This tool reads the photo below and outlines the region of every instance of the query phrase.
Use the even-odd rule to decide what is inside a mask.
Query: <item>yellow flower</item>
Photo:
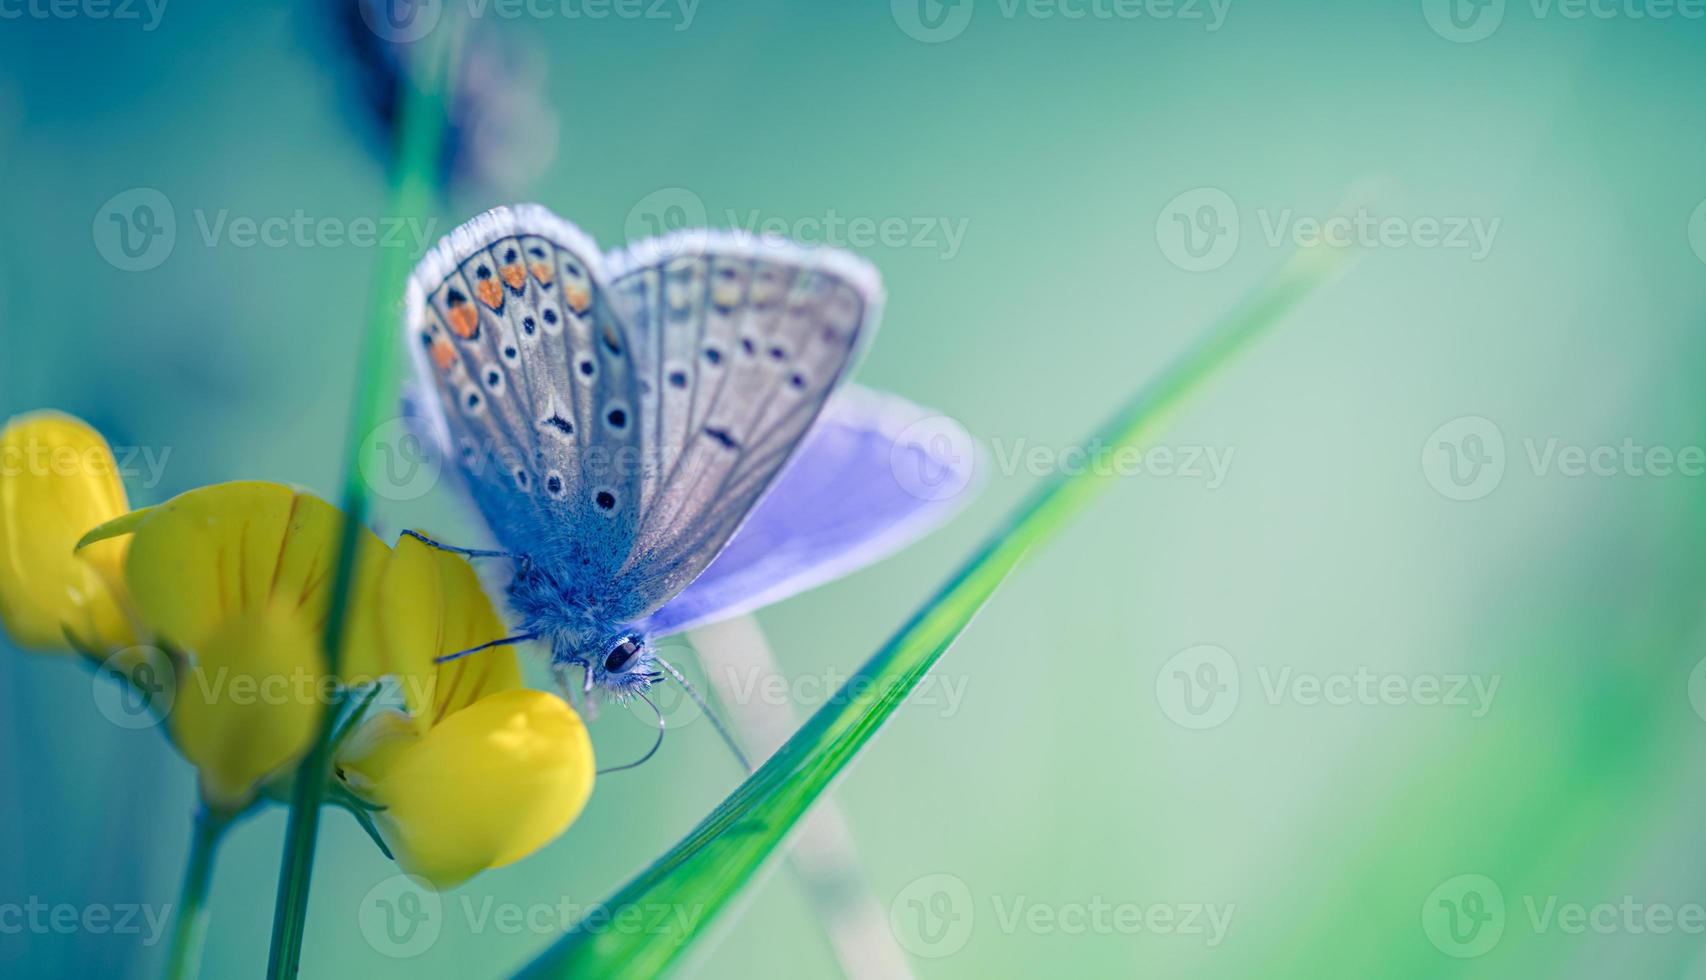
[[[311,745],[333,690],[326,672],[322,638],[331,598],[344,516],[325,501],[274,483],[236,482],[194,489],[160,506],[135,511],[91,531],[85,539],[86,548],[120,540],[129,542],[122,578],[139,623],[173,655],[177,685],[167,710],[174,743],[199,772],[204,799],[221,810],[239,809],[253,798],[260,785],[292,768]],[[388,671],[379,656],[373,619],[377,583],[390,551],[366,529],[360,529],[342,676],[375,679]]]
[[[406,537],[398,544],[379,589],[381,646],[389,662],[403,669],[405,711],[383,711],[365,720],[339,753],[336,771],[354,796],[377,809],[371,817],[402,867],[442,888],[456,885],[482,870],[509,864],[534,852],[557,837],[578,817],[591,793],[595,767],[590,739],[579,717],[567,703],[553,694],[521,688],[514,652],[505,646],[435,666],[432,659],[502,637],[502,626],[467,562]]]
[[[514,651],[504,646],[440,665],[435,658],[504,637],[503,625],[466,560],[406,537],[394,553],[363,527],[355,530],[356,550],[338,678],[328,678],[323,638],[330,611],[345,517],[325,501],[273,483],[237,482],[195,489],[160,505],[129,512],[110,449],[91,428],[65,415],[42,413],[12,421],[0,437],[0,622],[19,643],[46,649],[78,648],[102,656],[125,650],[115,669],[139,683],[141,666],[168,679],[164,695],[147,685],[178,749],[198,770],[203,798],[215,812],[237,813],[292,770],[316,739],[336,689],[396,690],[398,706],[358,716],[337,754],[336,789],[389,845],[404,868],[444,887],[531,854],[559,835],[578,817],[591,792],[595,768],[590,739],[576,712],[558,696],[523,688]]]
[[[76,541],[89,529],[126,512],[127,502],[114,458],[103,437],[82,421],[57,412],[38,412],[12,419],[0,433],[0,623],[19,646],[43,650],[70,651],[67,630],[87,649],[116,650],[134,644],[130,626],[113,592],[125,554],[123,542],[112,542],[74,555]]]

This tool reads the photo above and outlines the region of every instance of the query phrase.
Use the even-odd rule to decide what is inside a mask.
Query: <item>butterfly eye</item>
[[[632,640],[625,638],[617,643],[608,654],[604,663],[604,670],[609,673],[620,673],[625,669],[633,658],[639,651],[639,645]]]

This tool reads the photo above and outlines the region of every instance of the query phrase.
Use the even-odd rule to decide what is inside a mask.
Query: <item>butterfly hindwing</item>
[[[982,468],[976,444],[941,415],[894,396],[847,383],[831,398],[789,465],[710,566],[680,594],[638,624],[650,636],[659,637],[736,616],[800,593],[877,561],[943,523],[976,496]]]

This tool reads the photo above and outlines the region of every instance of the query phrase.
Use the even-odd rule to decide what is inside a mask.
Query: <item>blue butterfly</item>
[[[971,494],[923,492],[906,473],[931,473],[930,487],[966,488],[974,459],[949,440],[907,440],[905,433],[934,414],[895,397],[843,384],[876,328],[884,295],[876,269],[851,254],[727,232],[684,231],[603,255],[584,232],[539,205],[490,210],[455,230],[421,261],[409,284],[405,324],[420,383],[431,394],[422,407],[429,440],[453,459],[502,550],[446,549],[518,562],[507,593],[521,632],[490,645],[546,640],[561,682],[570,666],[583,670],[582,690],[619,698],[642,694],[665,674],[687,681],[653,646],[659,637],[745,612],[829,580],[885,555],[944,519]]]

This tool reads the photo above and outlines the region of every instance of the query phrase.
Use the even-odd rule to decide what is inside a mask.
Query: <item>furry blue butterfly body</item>
[[[746,610],[871,560],[943,517],[958,501],[926,500],[895,485],[896,434],[923,411],[894,398],[842,385],[876,327],[883,296],[876,270],[848,253],[722,232],[680,232],[604,256],[581,230],[534,204],[489,211],[453,232],[421,262],[410,283],[405,326],[426,397],[424,416],[431,440],[456,462],[474,502],[518,569],[507,593],[525,638],[547,640],[556,666],[584,668],[586,689],[617,696],[642,692],[661,676],[652,641],[663,634]],[[765,495],[783,472],[837,472],[837,482],[773,501]],[[970,467],[971,459],[939,459],[937,467]]]

